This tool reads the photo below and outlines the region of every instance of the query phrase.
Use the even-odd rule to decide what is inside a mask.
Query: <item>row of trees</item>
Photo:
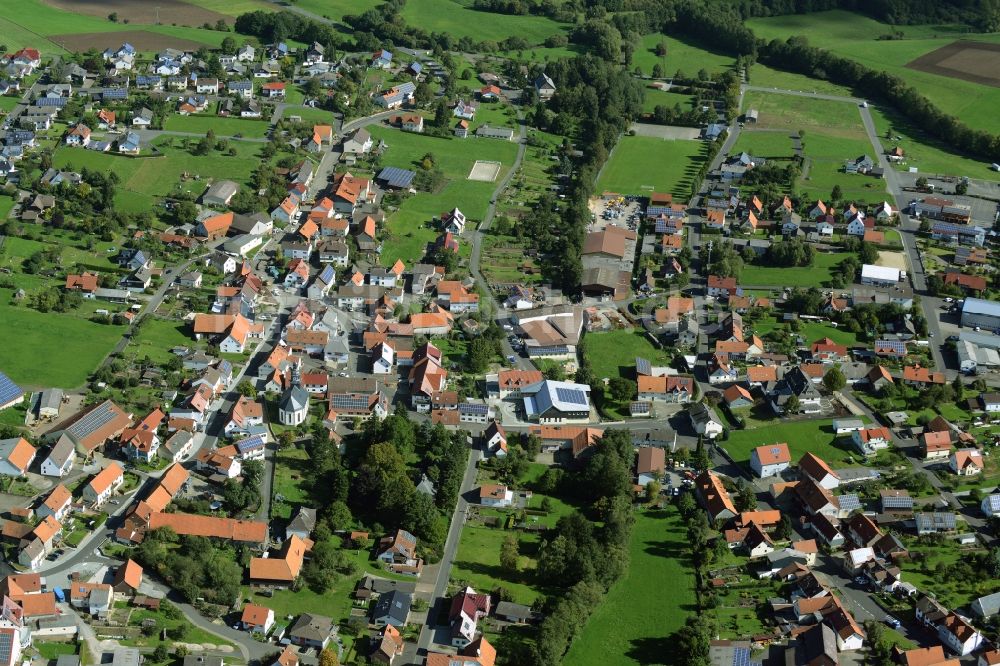
[[[626,572],[629,563],[628,548],[633,522],[631,502],[632,469],[634,454],[630,433],[624,429],[607,431],[582,467],[574,472],[564,474],[551,470],[544,482],[546,486],[557,486],[559,493],[578,497],[590,510],[592,520],[580,513],[571,514],[560,519],[555,528],[546,533],[539,550],[537,577],[569,592],[547,598],[544,607],[545,618],[538,629],[533,646],[510,645],[514,652],[510,663],[538,665],[560,663],[568,648],[593,611],[601,602],[607,589]]]

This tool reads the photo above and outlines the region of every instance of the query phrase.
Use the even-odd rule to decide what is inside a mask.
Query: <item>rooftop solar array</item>
[[[338,410],[347,410],[356,411],[367,410],[369,406],[369,397],[355,394],[336,394],[331,396],[330,401],[331,408],[335,411]]]
[[[935,530],[951,530],[956,529],[956,519],[954,513],[943,512],[939,513],[936,512],[932,513],[917,513],[916,520],[918,531]]]
[[[488,414],[488,407],[486,404],[476,403],[461,403],[458,408],[460,413],[480,415],[484,415]]]
[[[335,268],[331,265],[327,265],[321,273],[319,277],[319,280],[328,285],[332,283],[334,278],[335,272]]]
[[[986,499],[987,501],[987,505],[992,512],[1000,512],[1000,494],[989,495]]]
[[[629,407],[630,413],[635,415],[644,414],[648,414],[650,411],[650,402],[632,402]]]
[[[555,390],[558,399],[563,402],[577,405],[586,406],[588,402],[585,392],[583,390],[558,387]]]
[[[652,369],[651,364],[649,360],[641,357],[636,357],[636,365],[637,373],[641,375],[652,376]]]
[[[395,167],[384,167],[378,176],[378,179],[385,182],[392,187],[403,188],[409,187],[415,175],[415,172]]]
[[[900,508],[909,509],[913,507],[913,498],[909,496],[882,496],[882,504],[883,508]]]
[[[559,355],[565,354],[569,351],[567,346],[542,346],[538,347],[528,347],[528,356],[534,356]]]
[[[235,443],[236,448],[242,453],[257,448],[261,448],[265,446],[264,438],[260,435],[255,435],[239,441]]]
[[[94,409],[80,420],[70,426],[67,430],[72,436],[78,439],[84,438],[102,427],[114,419],[116,415],[111,408],[109,403],[104,403]]]
[[[900,353],[906,353],[906,347],[904,342],[899,340],[891,340],[881,339],[874,344],[878,348],[888,348]]]
[[[751,652],[749,648],[736,647],[733,651],[733,657],[732,666],[751,666],[751,660],[750,662]]]
[[[0,406],[11,402],[23,395],[23,390],[17,385],[6,375],[0,371]]]
[[[843,512],[849,512],[861,509],[862,508],[860,500],[856,494],[846,494],[838,496],[839,509]]]

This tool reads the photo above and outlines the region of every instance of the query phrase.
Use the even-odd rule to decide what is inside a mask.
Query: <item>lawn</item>
[[[808,343],[827,337],[835,342],[849,347],[857,345],[857,336],[849,331],[818,322],[807,322],[800,319],[800,329],[798,333]],[[783,324],[772,317],[754,323],[752,327],[755,334],[763,336],[775,329],[780,328]]]
[[[369,128],[374,138],[384,140],[389,147],[380,160],[381,166],[394,166],[413,170],[418,169],[422,156],[432,153],[436,165],[444,174],[447,183],[438,191],[407,196],[396,211],[390,213],[387,222],[388,236],[385,241],[381,257],[383,265],[391,265],[400,258],[409,266],[423,257],[426,244],[438,236],[438,230],[431,225],[432,219],[457,206],[469,219],[471,228],[485,216],[492,194],[513,164],[518,146],[513,142],[485,139],[438,138],[420,134],[406,133],[382,126]],[[466,178],[476,160],[500,161],[503,166],[495,182],[470,181]],[[464,247],[468,247],[469,241],[464,238],[459,241]]]
[[[71,642],[39,641],[33,641],[32,645],[41,657],[50,660],[55,660],[62,655],[72,655],[76,654],[76,644]]]
[[[584,339],[584,352],[589,361],[598,380],[620,376],[634,377],[636,357],[643,357],[655,365],[669,365],[670,356],[653,345],[642,331],[632,329],[597,333],[588,333]]]
[[[804,199],[828,198],[834,185],[841,185],[843,199],[867,202],[880,202],[887,197],[885,181],[858,174],[845,174],[844,169],[845,161],[866,154],[874,157],[873,148],[866,135],[859,129],[858,133],[847,136],[843,130],[829,130],[821,128],[808,130],[803,140],[803,149],[808,162],[808,173],[804,172],[798,184]]]
[[[410,0],[405,5],[401,13],[403,19],[410,25],[426,31],[446,33],[456,40],[466,37],[478,42],[484,40],[501,41],[512,36],[522,37],[531,45],[539,45],[549,36],[566,32],[569,27],[544,16],[530,15],[512,15],[479,11],[472,8],[470,2],[461,2],[454,0]],[[350,13],[362,13],[363,9],[355,9]]]
[[[742,110],[755,109],[760,113],[756,127],[786,129],[791,131],[806,130],[819,127],[831,133],[836,131],[847,138],[864,137],[864,131],[859,110],[855,104],[847,102],[833,102],[820,99],[775,93],[755,91],[748,91],[743,97]]]
[[[670,510],[637,512],[630,546],[630,566],[625,576],[614,585],[603,602],[593,614],[571,647],[564,662],[576,666],[593,666],[667,663],[671,649],[670,636],[696,611],[693,570],[687,560],[685,527],[676,510]]]
[[[264,137],[269,127],[267,122],[263,120],[246,119],[229,117],[223,117],[207,115],[170,115],[165,121],[164,130],[205,134],[210,128],[217,137],[225,137],[240,134],[245,137],[251,137],[260,138]]]
[[[1000,589],[998,581],[989,577],[968,579],[945,574],[940,567],[946,567],[968,558],[973,551],[959,547],[956,541],[946,540],[939,544],[921,544],[913,538],[908,537],[903,539],[910,552],[911,556],[900,561],[905,579],[922,591],[932,593],[944,604],[951,608],[958,608],[966,605],[976,598],[992,593]]]
[[[788,444],[792,460],[796,463],[806,452],[812,452],[836,468],[844,463],[853,460],[845,440],[836,443],[830,419],[792,421],[782,420],[769,423],[765,428],[742,430],[731,430],[728,441],[720,442],[719,446],[727,450],[735,462],[747,464],[752,450],[761,445],[784,442]]]
[[[117,190],[116,203],[119,208],[132,212],[147,210],[154,205],[154,198],[168,195],[178,187],[196,196],[203,194],[208,179],[231,179],[246,186],[252,171],[259,162],[257,156],[263,144],[233,140],[227,143],[237,151],[234,157],[218,150],[203,156],[195,156],[183,147],[185,143],[198,141],[179,137],[162,137],[153,142],[165,156],[134,158],[61,146],[53,155],[53,167],[79,169],[84,167],[117,174],[121,180]],[[180,180],[185,173],[188,179]]]
[[[174,355],[169,351],[174,347],[180,346],[191,348],[200,346],[194,339],[191,333],[190,323],[178,320],[171,320],[147,315],[133,337],[127,351],[135,354],[136,358],[141,359],[147,356],[155,363],[161,364],[171,359]]]
[[[744,285],[776,287],[780,286],[797,287],[805,287],[816,286],[831,279],[831,269],[846,258],[847,254],[839,253],[815,253],[812,266],[806,267],[776,267],[762,266],[749,264],[745,265],[740,275],[740,283]]]
[[[794,155],[793,142],[790,132],[782,131],[756,131],[744,128],[740,133],[732,152],[735,153],[746,152],[756,157],[762,157],[767,159],[790,158]]]
[[[538,535],[511,530],[468,524],[463,528],[458,550],[450,575],[452,580],[468,584],[481,591],[491,591],[502,586],[510,592],[515,602],[531,605],[543,594],[534,578],[535,560],[529,555],[537,552],[540,539]],[[518,538],[520,549],[519,571],[515,572],[506,571],[500,565],[501,546],[508,535],[513,535]]]
[[[187,629],[182,640],[189,643],[208,643],[223,646],[233,646],[230,642],[221,637],[193,625],[178,611],[175,617],[169,617],[162,609],[155,611],[143,609],[136,609],[129,614],[128,626],[141,626],[142,622],[147,619],[155,620],[159,629],[170,629],[182,626]],[[123,644],[139,647],[147,646],[151,647],[159,643],[159,634],[155,633],[152,637],[141,636],[135,640],[123,641]]]
[[[749,71],[749,84],[756,86],[786,90],[807,91],[844,96],[853,96],[853,92],[848,88],[820,79],[812,78],[799,74],[773,69],[761,63],[755,63]]]
[[[963,27],[951,25],[887,25],[862,15],[844,11],[829,11],[749,20],[746,25],[759,37],[767,40],[801,36],[806,37],[811,45],[828,49],[834,53],[857,61],[877,71],[882,70],[898,76],[917,89],[944,112],[958,117],[971,127],[997,133],[1000,129],[1000,117],[993,111],[1000,102],[1000,88],[972,83],[955,78],[907,69],[906,64],[921,56],[959,39],[997,43],[1000,39],[1000,34],[966,34]],[[904,38],[896,40],[877,40],[878,36],[894,31],[904,32]]]
[[[692,182],[706,156],[708,146],[705,142],[690,140],[665,140],[653,137],[635,136],[624,136],[618,143],[601,171],[596,186],[597,192],[609,191],[637,195],[647,194],[652,191],[678,194],[683,199],[690,190]]]
[[[275,9],[274,5],[264,0],[186,0],[190,3],[214,11],[231,16],[237,16],[244,13],[257,10],[274,11]],[[303,6],[307,3],[303,0],[299,4]]]
[[[22,305],[12,304],[12,290],[0,289],[0,317],[8,331],[16,331],[16,335],[7,335],[0,347],[0,369],[24,388],[43,388],[50,387],[73,388],[80,386],[120,339],[123,331],[123,327],[98,324],[73,314],[42,313]],[[44,362],[40,362],[39,352],[44,353]]]
[[[326,110],[303,106],[291,107],[286,108],[282,117],[284,119],[288,119],[292,116],[298,116],[305,124],[334,124],[334,118],[332,112]]]
[[[694,96],[677,92],[665,91],[655,88],[645,88],[644,93],[643,112],[652,113],[657,106],[663,106],[672,109],[678,104],[682,110],[689,110],[692,106],[694,100]]]
[[[302,486],[302,479],[308,468],[309,462],[308,454],[304,450],[292,447],[284,447],[276,455],[272,493],[275,499],[279,494],[284,498],[281,502],[276,499],[272,503],[272,517],[279,517],[290,519],[295,508],[308,502],[308,494]]]
[[[942,174],[959,177],[964,176],[976,179],[996,181],[1000,180],[1000,173],[992,170],[989,163],[952,152],[948,147],[921,131],[900,115],[890,109],[869,107],[879,136],[883,138],[883,145],[887,149],[897,146],[902,147],[906,153],[905,160],[896,166],[901,170],[915,168],[925,174]]]
[[[703,68],[711,74],[732,69],[735,65],[735,60],[732,56],[715,52],[694,43],[682,41],[674,37],[654,33],[643,36],[633,53],[631,68],[640,67],[645,75],[651,75],[654,64],[660,64],[666,77],[673,77],[679,70],[685,77],[693,77]],[[655,48],[661,41],[667,45],[667,54],[662,57],[656,55]]]

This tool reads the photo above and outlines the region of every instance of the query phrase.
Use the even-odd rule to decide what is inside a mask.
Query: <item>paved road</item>
[[[473,449],[470,454],[455,509],[451,518],[449,530],[442,557],[436,568],[428,620],[422,627],[417,646],[419,655],[425,653],[431,645],[435,629],[430,623],[430,619],[437,616],[435,606],[437,602],[446,603],[444,597],[450,576],[450,570],[456,554],[469,505],[464,496],[471,491],[475,483],[478,462],[481,458],[481,452],[477,449]],[[428,575],[425,570],[424,577]]]

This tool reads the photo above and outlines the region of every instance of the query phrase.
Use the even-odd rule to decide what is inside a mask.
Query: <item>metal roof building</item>
[[[961,320],[962,326],[971,327],[978,327],[990,330],[1000,330],[1000,303],[976,298],[966,298],[962,307]]]

